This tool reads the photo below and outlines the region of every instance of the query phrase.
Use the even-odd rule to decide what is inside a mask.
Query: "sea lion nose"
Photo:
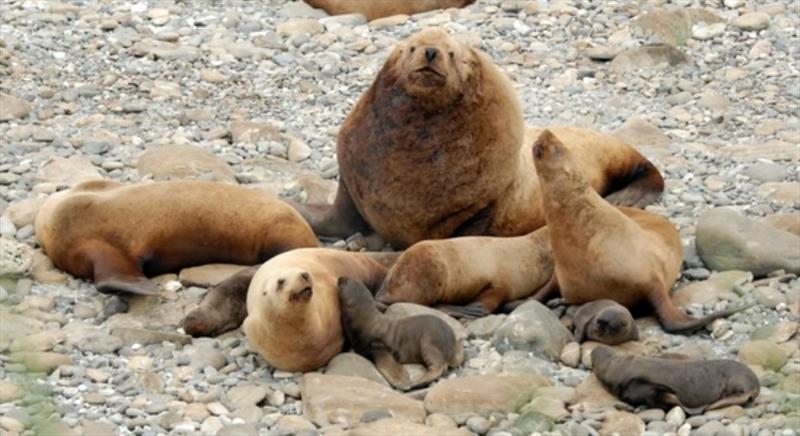
[[[434,48],[426,48],[425,51],[425,56],[428,62],[432,62],[436,57],[438,53],[438,49]]]

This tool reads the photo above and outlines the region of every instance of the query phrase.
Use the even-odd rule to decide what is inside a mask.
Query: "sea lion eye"
[[[285,279],[281,278],[282,279],[278,279],[277,284],[277,290],[280,291],[283,287],[285,284]]]
[[[411,46],[409,50],[411,54],[412,53],[415,51],[415,47],[413,46]]]
[[[455,59],[454,58],[455,53],[452,51],[449,52],[449,56],[451,59]]]

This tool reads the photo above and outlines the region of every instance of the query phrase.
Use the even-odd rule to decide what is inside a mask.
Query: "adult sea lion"
[[[731,360],[712,360],[670,359],[624,355],[606,346],[599,346],[591,352],[593,372],[604,385],[616,396],[627,403],[636,406],[641,405],[666,409],[676,406],[682,407],[688,414],[699,414],[706,410],[745,404],[758,396],[760,388],[758,378],[745,364]]]
[[[746,307],[740,307],[714,313],[702,318],[693,318],[676,308],[668,295],[679,273],[682,262],[682,246],[677,229],[665,218],[637,209],[613,206],[600,197],[589,183],[571,150],[560,141],[559,131],[544,130],[535,143],[533,152],[536,169],[542,188],[544,211],[555,262],[555,282],[566,303],[574,304],[609,299],[630,308],[641,302],[649,302],[655,309],[660,323],[667,332],[681,332],[697,329],[718,318],[727,316]],[[534,296],[542,301],[549,296],[543,292]]]
[[[343,276],[352,277],[373,289],[377,289],[385,275],[387,268],[364,254],[330,249],[317,248],[295,250],[278,255],[262,265],[255,274],[247,292],[247,315],[243,324],[243,329],[250,343],[273,367],[288,371],[310,371],[323,366],[342,349],[343,340],[337,280]]]
[[[481,317],[493,312],[505,302],[526,298],[544,286],[552,276],[554,264],[546,227],[526,235],[506,238],[498,237],[465,237],[417,242],[403,252],[389,272],[375,297],[382,303],[409,302],[430,306],[445,305],[437,307],[454,316]]]
[[[364,15],[370,21],[379,18],[402,14],[407,15],[411,15],[437,9],[458,8],[466,6],[474,2],[475,0],[381,0],[373,1],[355,0],[305,0],[306,3],[313,7],[322,9],[330,15],[335,15],[357,13]]]
[[[174,181],[127,185],[111,181],[88,181],[49,197],[40,210],[35,221],[36,235],[45,252],[59,268],[81,278],[94,280],[98,290],[105,293],[124,292],[139,294],[155,294],[159,290],[147,277],[175,271],[185,267],[216,262],[251,264],[262,262],[278,253],[300,247],[316,247],[318,242],[312,230],[294,209],[276,197],[247,188],[205,181]]]
[[[418,315],[400,319],[392,319],[378,311],[369,289],[358,281],[347,277],[341,277],[338,282],[343,328],[348,342],[357,353],[364,355],[376,362],[377,368],[394,388],[406,390],[427,385],[442,376],[449,367],[457,367],[463,362],[463,344],[457,340],[452,328],[444,321],[432,315]],[[417,380],[411,380],[402,365],[409,363],[423,363],[428,371]]]
[[[427,28],[398,44],[367,91],[363,94],[339,130],[337,141],[337,156],[341,177],[334,205],[296,205],[319,235],[345,237],[355,232],[372,229],[399,249],[421,240],[469,235],[517,236],[529,233],[545,224],[540,189],[530,155],[530,146],[539,133],[539,129],[525,129],[520,103],[509,80],[487,55],[456,40],[441,29]],[[617,204],[643,206],[655,200],[663,190],[663,180],[657,169],[633,148],[614,137],[575,127],[551,127],[571,150],[593,189]]]
[[[616,345],[639,338],[638,329],[629,310],[623,306],[611,300],[603,299],[581,305],[573,317],[574,335],[575,341],[580,343],[586,340],[590,340],[610,345]]]

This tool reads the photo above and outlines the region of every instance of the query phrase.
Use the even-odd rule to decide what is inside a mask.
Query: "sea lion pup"
[[[466,237],[418,242],[402,253],[387,275],[376,296],[381,303],[409,302],[436,307],[451,315],[463,317],[480,317],[490,314],[505,302],[526,298],[541,288],[552,277],[554,264],[546,227],[524,236],[504,238],[498,237]]]
[[[619,353],[607,346],[599,346],[591,352],[593,372],[604,385],[616,396],[627,403],[635,406],[642,405],[665,409],[680,405],[688,414],[699,414],[706,410],[716,409],[733,405],[743,405],[757,397],[760,389],[758,378],[745,364],[731,360],[712,360],[670,359],[632,356]]]
[[[573,320],[575,341],[580,343],[586,340],[590,340],[609,345],[615,345],[639,339],[638,329],[629,310],[623,306],[611,300],[603,299],[583,304],[575,313]]]
[[[536,169],[542,189],[544,209],[551,246],[555,260],[555,280],[562,296],[571,305],[603,299],[609,299],[630,308],[643,301],[649,302],[655,309],[660,323],[666,332],[685,332],[699,328],[718,318],[727,316],[747,307],[741,307],[714,313],[702,318],[692,318],[675,307],[668,295],[679,273],[682,262],[682,247],[678,231],[667,219],[639,209],[612,206],[597,194],[587,181],[572,152],[557,137],[558,133],[545,130],[536,141],[533,152]],[[549,295],[542,291],[533,297],[544,301]]]
[[[404,248],[422,240],[474,235],[518,236],[527,234],[545,225],[537,179],[529,149],[540,130],[525,128],[520,103],[510,81],[487,55],[458,41],[441,29],[427,28],[398,44],[385,63],[371,86],[361,97],[341,127],[337,139],[337,156],[341,177],[334,205],[296,205],[318,235],[343,237],[372,229],[397,248]],[[663,180],[657,169],[633,148],[612,136],[574,127],[551,127],[574,153],[592,187],[617,204],[641,207],[654,201],[663,190]]]
[[[293,250],[274,257],[259,268],[250,284],[247,295],[247,316],[243,324],[243,329],[250,343],[271,366],[286,371],[311,371],[324,365],[342,349],[343,340],[337,282],[339,278],[346,275],[360,281],[373,289],[380,285],[386,273],[386,268],[365,254],[329,249],[317,248]]]
[[[463,344],[457,340],[452,329],[447,323],[433,315],[418,315],[395,320],[377,310],[369,289],[355,279],[340,277],[338,283],[343,328],[348,342],[356,352],[374,360],[378,369],[393,387],[404,390],[425,386],[443,375],[449,367],[455,368],[463,362]],[[428,371],[417,380],[411,380],[402,365],[409,363],[423,363]]]
[[[380,0],[376,1],[354,0],[305,0],[306,3],[315,8],[321,8],[330,15],[335,15],[357,13],[364,15],[370,21],[379,18],[402,14],[407,15],[411,15],[437,9],[456,8],[460,8],[469,5],[476,0]]]
[[[88,181],[49,197],[39,212],[35,221],[36,235],[45,252],[59,268],[81,278],[94,280],[98,291],[107,293],[157,294],[158,288],[147,277],[180,270],[185,267],[218,262],[242,264],[256,264],[284,251],[300,247],[316,247],[318,242],[310,227],[294,209],[276,197],[249,188],[204,181],[174,181],[127,185],[111,181]]]

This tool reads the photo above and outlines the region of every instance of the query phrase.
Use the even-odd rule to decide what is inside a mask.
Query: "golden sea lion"
[[[94,280],[99,292],[157,293],[157,286],[145,277],[176,271],[186,267],[210,263],[257,264],[281,252],[300,247],[316,247],[318,242],[312,230],[294,209],[276,197],[251,189],[219,183],[199,181],[174,181],[127,185],[111,181],[88,181],[49,197],[35,219],[35,234],[45,252],[59,268],[81,278]]]

